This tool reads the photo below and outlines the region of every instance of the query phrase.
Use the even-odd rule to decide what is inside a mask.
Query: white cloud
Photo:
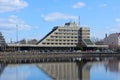
[[[116,18],[115,21],[117,23],[112,26],[107,27],[108,31],[112,32],[113,33],[120,32],[120,18]]]
[[[64,19],[65,20],[70,19],[74,19],[75,21],[78,17],[79,16],[68,15],[70,14],[65,14],[57,12],[53,13],[51,13],[46,15],[42,15],[42,17],[43,17],[45,21],[54,21]]]
[[[0,30],[7,31],[8,32],[12,31],[16,29],[16,26],[18,26],[18,30],[30,30],[31,28],[31,26],[30,26],[24,22],[24,21],[20,19],[16,16],[14,15],[12,15],[7,18],[2,19],[4,18],[0,18]]]
[[[110,32],[114,33],[119,32],[120,32],[120,25],[116,25],[110,28]]]
[[[28,3],[22,0],[0,0],[0,13],[6,12],[15,11],[20,9],[24,9],[23,8],[28,6]]]
[[[109,5],[105,3],[103,4],[101,4],[100,7],[107,7]]]
[[[116,18],[115,21],[120,23],[120,18]]]
[[[86,4],[82,2],[77,2],[79,3],[74,4],[72,7],[76,9],[77,8],[81,8],[86,6]]]
[[[114,32],[120,32],[120,18],[117,18],[115,21],[117,22],[116,25],[111,28],[111,31]]]

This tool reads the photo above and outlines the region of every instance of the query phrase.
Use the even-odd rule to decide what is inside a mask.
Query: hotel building
[[[51,32],[50,32],[42,39],[36,44],[38,45],[48,47],[76,47],[77,44],[83,40],[81,39],[89,39],[90,37],[90,31],[88,27],[82,28],[81,28],[74,22],[72,23],[65,23],[65,25],[63,26],[57,26],[53,28]]]
[[[56,26],[45,36],[35,44],[18,44],[20,45],[16,44],[18,45],[14,44],[8,44],[9,48],[13,47],[14,49],[14,50],[19,47],[19,50],[33,50],[31,49],[38,50],[45,50],[43,51],[52,50],[73,50],[77,47],[82,47],[84,50],[98,48],[98,47],[100,48],[104,48],[108,46],[104,45],[95,45],[90,39],[90,28],[88,27],[80,27],[77,23],[73,22],[69,22],[67,23],[66,23],[62,26]]]
[[[57,26],[52,29],[52,31],[51,31],[43,38],[37,43],[37,45],[48,48],[55,48],[53,49],[57,48],[55,49],[62,48],[60,49],[64,48],[64,49],[66,48],[72,50],[76,47],[78,46],[80,47],[87,48],[85,47],[89,48],[102,47],[107,47],[103,45],[101,47],[101,45],[99,46],[94,44],[90,39],[90,28],[88,27],[80,27],[77,23],[73,22],[67,22],[69,23],[65,23],[65,25],[61,26]]]

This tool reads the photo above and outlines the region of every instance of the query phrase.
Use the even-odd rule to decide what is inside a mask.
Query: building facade
[[[51,32],[50,32],[36,44],[43,47],[55,47],[53,48],[57,47],[61,48],[59,47],[73,48],[80,44],[80,45],[84,43],[86,43],[85,45],[93,45],[95,44],[91,42],[90,37],[90,28],[88,27],[80,27],[77,23],[73,22],[68,22],[70,23],[65,23],[65,25],[63,26],[57,26],[53,28]],[[88,41],[89,44],[87,44]]]
[[[107,36],[105,37],[103,42],[105,43],[103,44],[109,45],[110,48],[120,48],[120,33],[112,33],[114,34],[110,34],[109,36],[105,35]]]
[[[99,47],[103,48],[108,46],[104,45],[95,45],[90,39],[90,28],[88,27],[79,27],[81,26],[74,22],[69,22],[67,23],[66,23],[62,26],[56,26],[45,36],[35,44],[18,44],[20,45],[12,44],[8,44],[8,47],[13,50],[17,50],[18,46],[19,48],[19,50],[33,50],[46,51],[59,50],[63,50],[61,51],[65,50],[69,51],[72,50],[72,51],[76,49],[74,48],[77,48],[87,50],[88,48],[93,50],[93,48],[97,48]]]

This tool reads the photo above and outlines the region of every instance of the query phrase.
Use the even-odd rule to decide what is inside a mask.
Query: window
[[[73,36],[70,37],[73,38]]]
[[[62,36],[59,36],[59,38],[62,38]]]
[[[50,41],[50,39],[47,39],[47,41]]]
[[[51,39],[51,41],[54,41],[54,39]]]
[[[54,36],[51,36],[51,38],[54,38]]]
[[[76,43],[78,40],[75,40]]]
[[[50,43],[47,43],[48,46]]]
[[[58,33],[55,32],[56,36]]]
[[[55,45],[58,45],[58,43],[55,43]]]
[[[54,43],[51,43],[52,46]]]
[[[78,38],[76,35],[74,38]]]
[[[58,40],[61,41],[63,40]]]
[[[44,45],[47,43],[42,43]]]
[[[59,43],[60,46],[62,43]]]
[[[66,40],[69,42],[71,40]]]
[[[66,45],[66,43],[63,43],[63,45]]]
[[[68,35],[67,38],[70,38]]]

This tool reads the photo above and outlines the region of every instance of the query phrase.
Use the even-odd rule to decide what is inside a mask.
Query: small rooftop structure
[[[69,22],[64,24],[66,25],[64,26],[71,27],[78,27],[78,24],[75,22]]]

